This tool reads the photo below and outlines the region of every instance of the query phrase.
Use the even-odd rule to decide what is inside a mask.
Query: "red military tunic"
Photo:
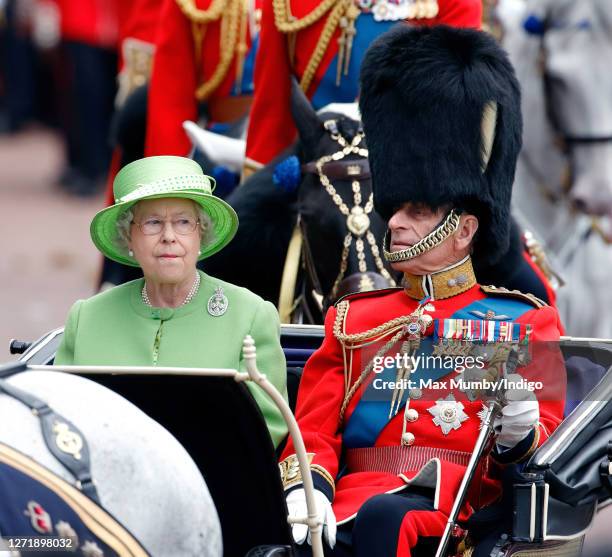
[[[299,20],[305,18],[324,2],[320,0],[264,0],[261,35],[255,70],[255,92],[247,137],[246,168],[254,170],[266,164],[295,140],[295,131],[290,112],[290,95],[291,77],[295,76],[302,85],[316,110],[332,102],[353,102],[357,97],[359,67],[367,46],[377,36],[391,28],[395,21],[375,21],[372,12],[363,12],[355,20],[355,33],[346,74],[342,73],[338,81],[338,42],[342,29],[341,23],[334,27],[333,34],[327,45],[319,44],[333,11],[343,0],[338,0],[317,20],[294,33],[284,33],[279,28],[279,18],[275,18],[275,3],[290,4],[291,15]],[[480,28],[482,8],[480,0],[438,0],[439,11],[436,17],[409,20],[410,24],[425,25],[445,24],[460,27]],[[317,49],[322,54],[318,65],[312,58]],[[311,78],[304,74],[311,73],[308,66],[316,68]]]
[[[121,2],[117,0],[55,0],[61,14],[61,34],[63,39],[105,48],[113,48],[117,45],[118,35],[119,19],[121,11]]]
[[[179,4],[190,6],[200,15],[210,10],[212,0],[164,0],[156,46],[156,51],[149,91],[145,155],[187,155],[190,149],[190,143],[182,127],[183,120],[197,120],[199,101],[208,102],[213,120],[226,122],[248,111],[253,88],[254,38],[258,25],[258,1],[254,10],[249,9],[250,4],[245,0],[227,0],[223,5],[223,9],[207,23],[198,23],[192,12],[185,13]],[[223,105],[217,106],[218,101],[233,98]],[[221,31],[228,31],[221,42]]]
[[[123,9],[121,16],[119,32],[121,41],[131,38],[139,40],[154,46],[156,37],[158,23],[163,0],[131,0],[131,2],[127,2]]]
[[[445,432],[434,421],[435,412],[443,407],[458,415],[456,404],[442,401],[452,390],[442,388],[442,382],[459,375],[453,370],[444,371],[435,378],[441,387],[428,389],[412,388],[403,395],[409,404],[389,419],[391,391],[381,399],[376,398],[376,379],[382,381],[386,376],[375,371],[372,364],[363,378],[362,373],[379,349],[396,333],[401,336],[389,353],[405,342],[405,323],[391,323],[375,343],[372,335],[348,341],[345,336],[364,332],[414,312],[424,294],[432,296],[424,312],[432,318],[422,338],[421,354],[426,354],[426,346],[444,338],[466,339],[462,329],[470,331],[471,338],[510,338],[528,340],[532,353],[532,362],[517,371],[526,379],[543,381],[544,391],[536,393],[540,403],[539,425],[513,448],[485,460],[477,471],[463,515],[492,501],[500,494],[494,472],[502,463],[522,460],[544,441],[562,420],[565,394],[563,361],[556,342],[559,338],[559,319],[556,311],[533,296],[478,286],[469,261],[454,269],[431,276],[429,286],[420,282],[421,278],[411,277],[406,289],[392,289],[348,296],[328,312],[325,323],[325,338],[321,347],[306,364],[298,395],[296,415],[309,457],[315,486],[329,497],[339,524],[351,521],[365,502],[375,495],[408,491],[410,484],[431,489],[436,515],[417,535],[440,536],[479,433],[483,401],[461,399],[466,417]],[[290,440],[282,456],[281,467],[285,488],[300,486],[301,477],[297,469],[293,445]],[[341,453],[345,459],[348,471],[337,480]],[[400,542],[399,547],[413,546],[414,539],[408,538]],[[360,348],[343,350],[351,343]]]

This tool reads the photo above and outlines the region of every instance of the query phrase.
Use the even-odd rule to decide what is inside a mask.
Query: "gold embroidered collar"
[[[415,275],[408,273],[404,273],[404,291],[410,297],[417,300],[421,300],[429,295],[432,300],[445,299],[462,293],[473,287],[477,283],[470,256],[468,256],[459,262],[435,273],[424,275]]]

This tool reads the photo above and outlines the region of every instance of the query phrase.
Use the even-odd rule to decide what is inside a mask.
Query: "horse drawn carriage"
[[[254,343],[245,340],[246,373],[225,369],[86,367],[50,368],[62,333],[58,329],[30,346],[14,342],[13,350],[21,354],[19,361],[0,369],[2,393],[36,412],[45,432],[51,411],[62,412],[60,395],[78,399],[78,391],[53,389],[53,382],[63,383],[63,377],[85,376],[100,390],[98,399],[112,401],[108,393],[117,393],[166,429],[158,430],[160,443],[169,449],[162,462],[142,462],[138,469],[130,443],[143,439],[129,419],[114,424],[124,435],[105,446],[119,467],[127,457],[132,479],[141,479],[147,501],[134,496],[135,519],[148,519],[151,513],[168,521],[148,534],[172,540],[177,545],[153,543],[139,536],[140,524],[127,524],[148,551],[116,554],[201,555],[217,543],[214,523],[204,532],[200,520],[219,517],[225,555],[291,555],[295,553],[274,449],[262,417],[243,382],[250,380],[260,385],[277,403],[287,421],[302,469],[306,462],[303,443],[291,411],[257,369]],[[478,509],[467,522],[460,522],[455,513],[468,489],[474,463],[485,448],[494,403],[481,419],[484,424],[436,556],[568,556],[581,554],[585,534],[598,509],[612,498],[612,369],[612,345],[603,340],[563,338],[560,345],[564,358],[554,370],[555,378],[566,379],[568,403],[564,420],[525,464],[505,466],[503,497],[495,503]],[[263,251],[251,242],[267,236],[266,223],[271,198],[290,197],[290,212],[277,211],[286,227],[270,220],[269,228],[284,231],[282,241],[269,243],[284,255],[297,219],[302,227],[305,268],[303,294],[314,297],[314,304],[302,304],[302,315],[322,314],[341,292],[341,283],[355,262],[360,282],[367,282],[367,259],[387,282],[391,276],[377,254],[376,223],[368,215],[372,208],[365,186],[369,173],[360,123],[333,113],[320,119],[306,103],[294,98],[294,114],[300,135],[297,157],[261,171],[276,195],[257,197],[246,183],[231,201],[238,212],[247,205],[263,218],[249,226],[248,211],[241,215],[243,238],[233,244],[248,253],[236,258],[229,247],[222,254],[239,263],[238,274],[250,266],[249,255],[259,260]],[[321,344],[323,333],[321,326],[287,325],[282,329],[282,343],[287,363],[287,381],[293,406],[305,359]],[[329,237],[318,240],[308,233],[309,220],[320,231],[321,199],[330,197],[341,216],[336,230],[348,231],[343,242],[334,243],[341,269],[330,264],[328,277],[312,271],[310,264],[330,249]],[[74,475],[89,498],[96,498],[95,483],[106,506],[100,472],[92,467],[96,461],[95,442],[103,445],[104,431],[98,431],[100,436],[79,436],[81,463]],[[190,474],[172,462],[181,450],[206,484],[185,493],[184,506],[168,506],[167,485]],[[313,555],[322,556],[321,524],[317,516],[311,479],[306,472],[303,477],[309,516],[291,520],[310,526]],[[73,416],[72,431],[88,419],[95,424],[106,418],[91,386],[90,411]],[[478,134],[478,145],[493,145],[496,118],[484,118],[491,107],[476,119],[488,129]],[[193,543],[204,550],[199,552],[186,538],[175,540],[180,523],[197,536]],[[272,271],[265,263],[266,275],[255,276],[270,287]],[[479,162],[488,168],[490,151],[483,148]],[[21,423],[21,417],[0,415],[0,421]],[[523,263],[523,250],[520,244],[514,255]],[[317,190],[307,200],[308,182]],[[207,511],[200,503],[211,493]],[[92,447],[91,458],[85,448],[85,438]],[[349,257],[352,243],[356,245],[355,257]],[[512,273],[497,270],[508,281]],[[475,165],[480,183],[481,165]],[[485,273],[478,269],[477,274],[482,281]],[[215,260],[211,258],[208,269],[214,268]],[[217,261],[226,271],[232,267]],[[364,237],[372,249],[367,253]]]
[[[486,546],[485,556],[567,556],[580,554],[585,535],[598,510],[612,498],[612,342],[594,339],[576,339],[567,337],[560,342],[567,369],[567,403],[565,420],[555,433],[538,449],[523,468],[509,467],[502,501],[476,512],[466,524],[456,524],[447,555],[472,555],[473,547]],[[286,508],[274,450],[260,411],[243,383],[247,375],[229,370],[84,369],[70,369],[120,394],[165,427],[187,451],[204,477],[219,517],[223,537],[224,555],[277,556],[293,554],[291,533],[286,517]],[[323,330],[321,326],[283,325],[281,336],[287,363],[287,377],[290,405],[293,410],[302,369],[306,359],[322,342]],[[18,360],[4,366],[0,372],[3,381],[13,376],[34,373],[51,366],[63,329],[56,329],[33,343],[12,341],[11,352],[20,355]],[[254,365],[250,365],[251,381],[264,382]],[[311,515],[310,522],[320,541],[320,527]],[[467,532],[472,547],[460,542]],[[168,546],[163,554],[180,554]],[[292,423],[289,434],[299,436]],[[252,362],[256,353],[250,345]],[[292,420],[288,408],[285,417]]]

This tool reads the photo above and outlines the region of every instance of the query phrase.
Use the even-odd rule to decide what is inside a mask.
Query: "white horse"
[[[77,426],[88,441],[92,472],[102,506],[134,535],[153,557],[219,557],[222,553],[221,530],[216,510],[206,485],[196,465],[186,451],[170,433],[128,401],[103,386],[82,377],[54,371],[27,371],[10,376],[8,383],[44,401],[56,412]],[[39,419],[21,402],[5,394],[0,394],[0,442],[20,451],[73,485],[75,480],[50,452],[44,442]]]
[[[521,225],[532,231],[543,244],[554,265],[567,284],[558,290],[558,305],[569,335],[612,338],[612,290],[609,286],[609,272],[612,267],[612,94],[612,73],[609,69],[609,61],[612,57],[612,12],[609,0],[503,0],[498,11],[504,31],[503,43],[510,55],[523,89],[524,145],[520,156],[515,183],[513,212]],[[525,30],[524,23],[530,16],[529,32]]]

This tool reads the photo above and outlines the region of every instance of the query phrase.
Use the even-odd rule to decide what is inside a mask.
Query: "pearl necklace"
[[[197,293],[199,289],[201,279],[200,274],[196,271],[196,277],[194,282],[191,288],[187,294],[181,306],[188,304],[194,297]],[[142,300],[145,305],[152,306],[146,290],[146,281],[143,286],[141,294]]]

